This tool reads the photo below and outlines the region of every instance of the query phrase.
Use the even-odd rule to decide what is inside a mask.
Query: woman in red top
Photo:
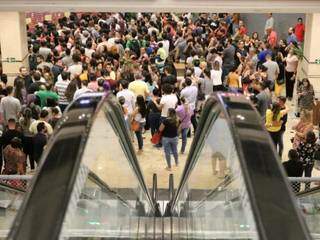
[[[294,28],[294,32],[299,43],[302,43],[304,40],[305,27],[303,22],[302,18],[298,18],[298,21]]]

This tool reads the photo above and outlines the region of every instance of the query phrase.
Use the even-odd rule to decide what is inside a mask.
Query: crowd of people
[[[213,14],[137,13],[89,13],[78,14],[72,13],[67,17],[62,17],[56,22],[44,21],[28,29],[29,66],[22,66],[13,86],[7,86],[5,74],[1,75],[0,93],[2,97],[0,106],[3,126],[2,144],[4,164],[3,174],[22,174],[26,172],[26,160],[28,156],[30,169],[34,169],[55,125],[70,102],[84,93],[102,91],[112,91],[119,101],[133,141],[137,140],[138,154],[143,154],[144,134],[149,128],[152,136],[161,133],[163,140],[153,145],[157,148],[163,148],[168,171],[172,170],[171,155],[179,165],[179,155],[186,152],[187,139],[197,128],[197,119],[201,111],[203,103],[209,95],[216,91],[240,92],[249,97],[255,105],[263,120],[282,158],[283,148],[283,135],[286,130],[286,122],[290,104],[285,102],[293,103],[294,88],[297,84],[298,107],[295,112],[300,121],[294,128],[296,135],[293,140],[293,147],[299,154],[306,176],[310,176],[313,163],[300,151],[308,141],[308,134],[313,131],[312,112],[314,97],[313,88],[307,78],[297,82],[298,50],[304,39],[304,24],[301,17],[288,30],[287,39],[279,39],[275,27],[275,22],[271,13],[266,16],[264,34],[260,35],[256,32],[249,33],[245,23],[239,14]],[[183,76],[178,75],[179,66],[183,66]],[[179,136],[183,139],[178,152]]]

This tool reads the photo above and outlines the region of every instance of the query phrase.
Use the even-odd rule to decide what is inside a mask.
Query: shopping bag
[[[152,136],[151,141],[154,145],[155,143],[155,145],[160,143],[162,137],[162,133],[161,132],[157,132]]]

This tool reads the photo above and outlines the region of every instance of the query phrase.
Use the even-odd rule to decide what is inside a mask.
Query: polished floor
[[[103,113],[99,113],[90,133],[89,141],[84,152],[84,163],[112,188],[127,188],[136,189],[138,185],[134,172],[128,162],[126,154],[123,150],[123,144],[119,139],[118,133],[114,131]],[[146,131],[143,135],[144,139],[144,149],[142,153],[136,155],[146,183],[148,188],[152,188],[152,184],[153,174],[156,173],[158,178],[158,188],[163,189],[168,189],[170,172],[174,175],[175,188],[180,180],[193,138],[188,138],[186,154],[179,154],[179,165],[176,167],[172,158],[172,171],[165,170],[166,164],[163,148],[156,148],[152,145],[150,140],[151,136],[150,131]],[[210,148],[209,143],[206,143],[202,150],[199,162],[195,168],[190,179],[190,187],[194,189],[211,189],[221,183],[223,174],[231,169],[237,169],[237,166],[232,166],[235,156],[229,153],[225,153],[227,161],[215,161]],[[293,113],[293,107],[291,102],[286,103],[292,108],[290,112],[287,126],[287,130],[284,136],[284,149],[283,160],[287,160],[287,153],[291,146],[290,138],[295,134],[291,129],[297,121]],[[138,149],[136,137],[134,139],[133,145],[136,151]],[[319,171],[313,170],[313,176],[320,176]],[[181,139],[179,139],[178,151],[180,149],[181,143]],[[223,173],[218,171],[222,168],[224,169]]]

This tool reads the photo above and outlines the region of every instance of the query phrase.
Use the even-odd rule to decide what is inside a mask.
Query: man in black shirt
[[[45,125],[43,122],[39,122],[37,126],[37,133],[34,137],[33,139],[34,149],[34,160],[35,160],[38,165],[39,163],[39,161],[43,152],[44,148],[47,143],[47,137],[46,132],[47,130]]]
[[[14,79],[14,87],[16,86],[18,81],[22,81],[24,86],[25,86],[25,89],[28,89],[32,83],[32,79],[26,67],[20,67],[19,71],[19,75]]]
[[[37,91],[39,91],[40,86],[45,84],[42,82],[40,82],[41,76],[42,75],[38,72],[35,72],[33,75],[34,81],[29,87],[27,90],[28,94],[33,94]]]
[[[23,141],[23,136],[22,132],[18,131],[16,128],[16,123],[15,119],[9,119],[7,128],[2,135],[0,139],[1,140],[0,143],[1,147],[0,150],[5,148],[6,146],[10,144],[11,140],[16,137]],[[0,151],[0,173],[3,165],[2,158],[2,151]]]
[[[303,164],[300,160],[299,162],[299,156],[296,150],[292,149],[290,149],[288,154],[289,160],[283,163],[283,166],[289,178],[290,177],[302,177],[303,171]],[[294,192],[299,192],[300,190],[300,183],[296,182],[291,182],[291,186],[292,186]]]

